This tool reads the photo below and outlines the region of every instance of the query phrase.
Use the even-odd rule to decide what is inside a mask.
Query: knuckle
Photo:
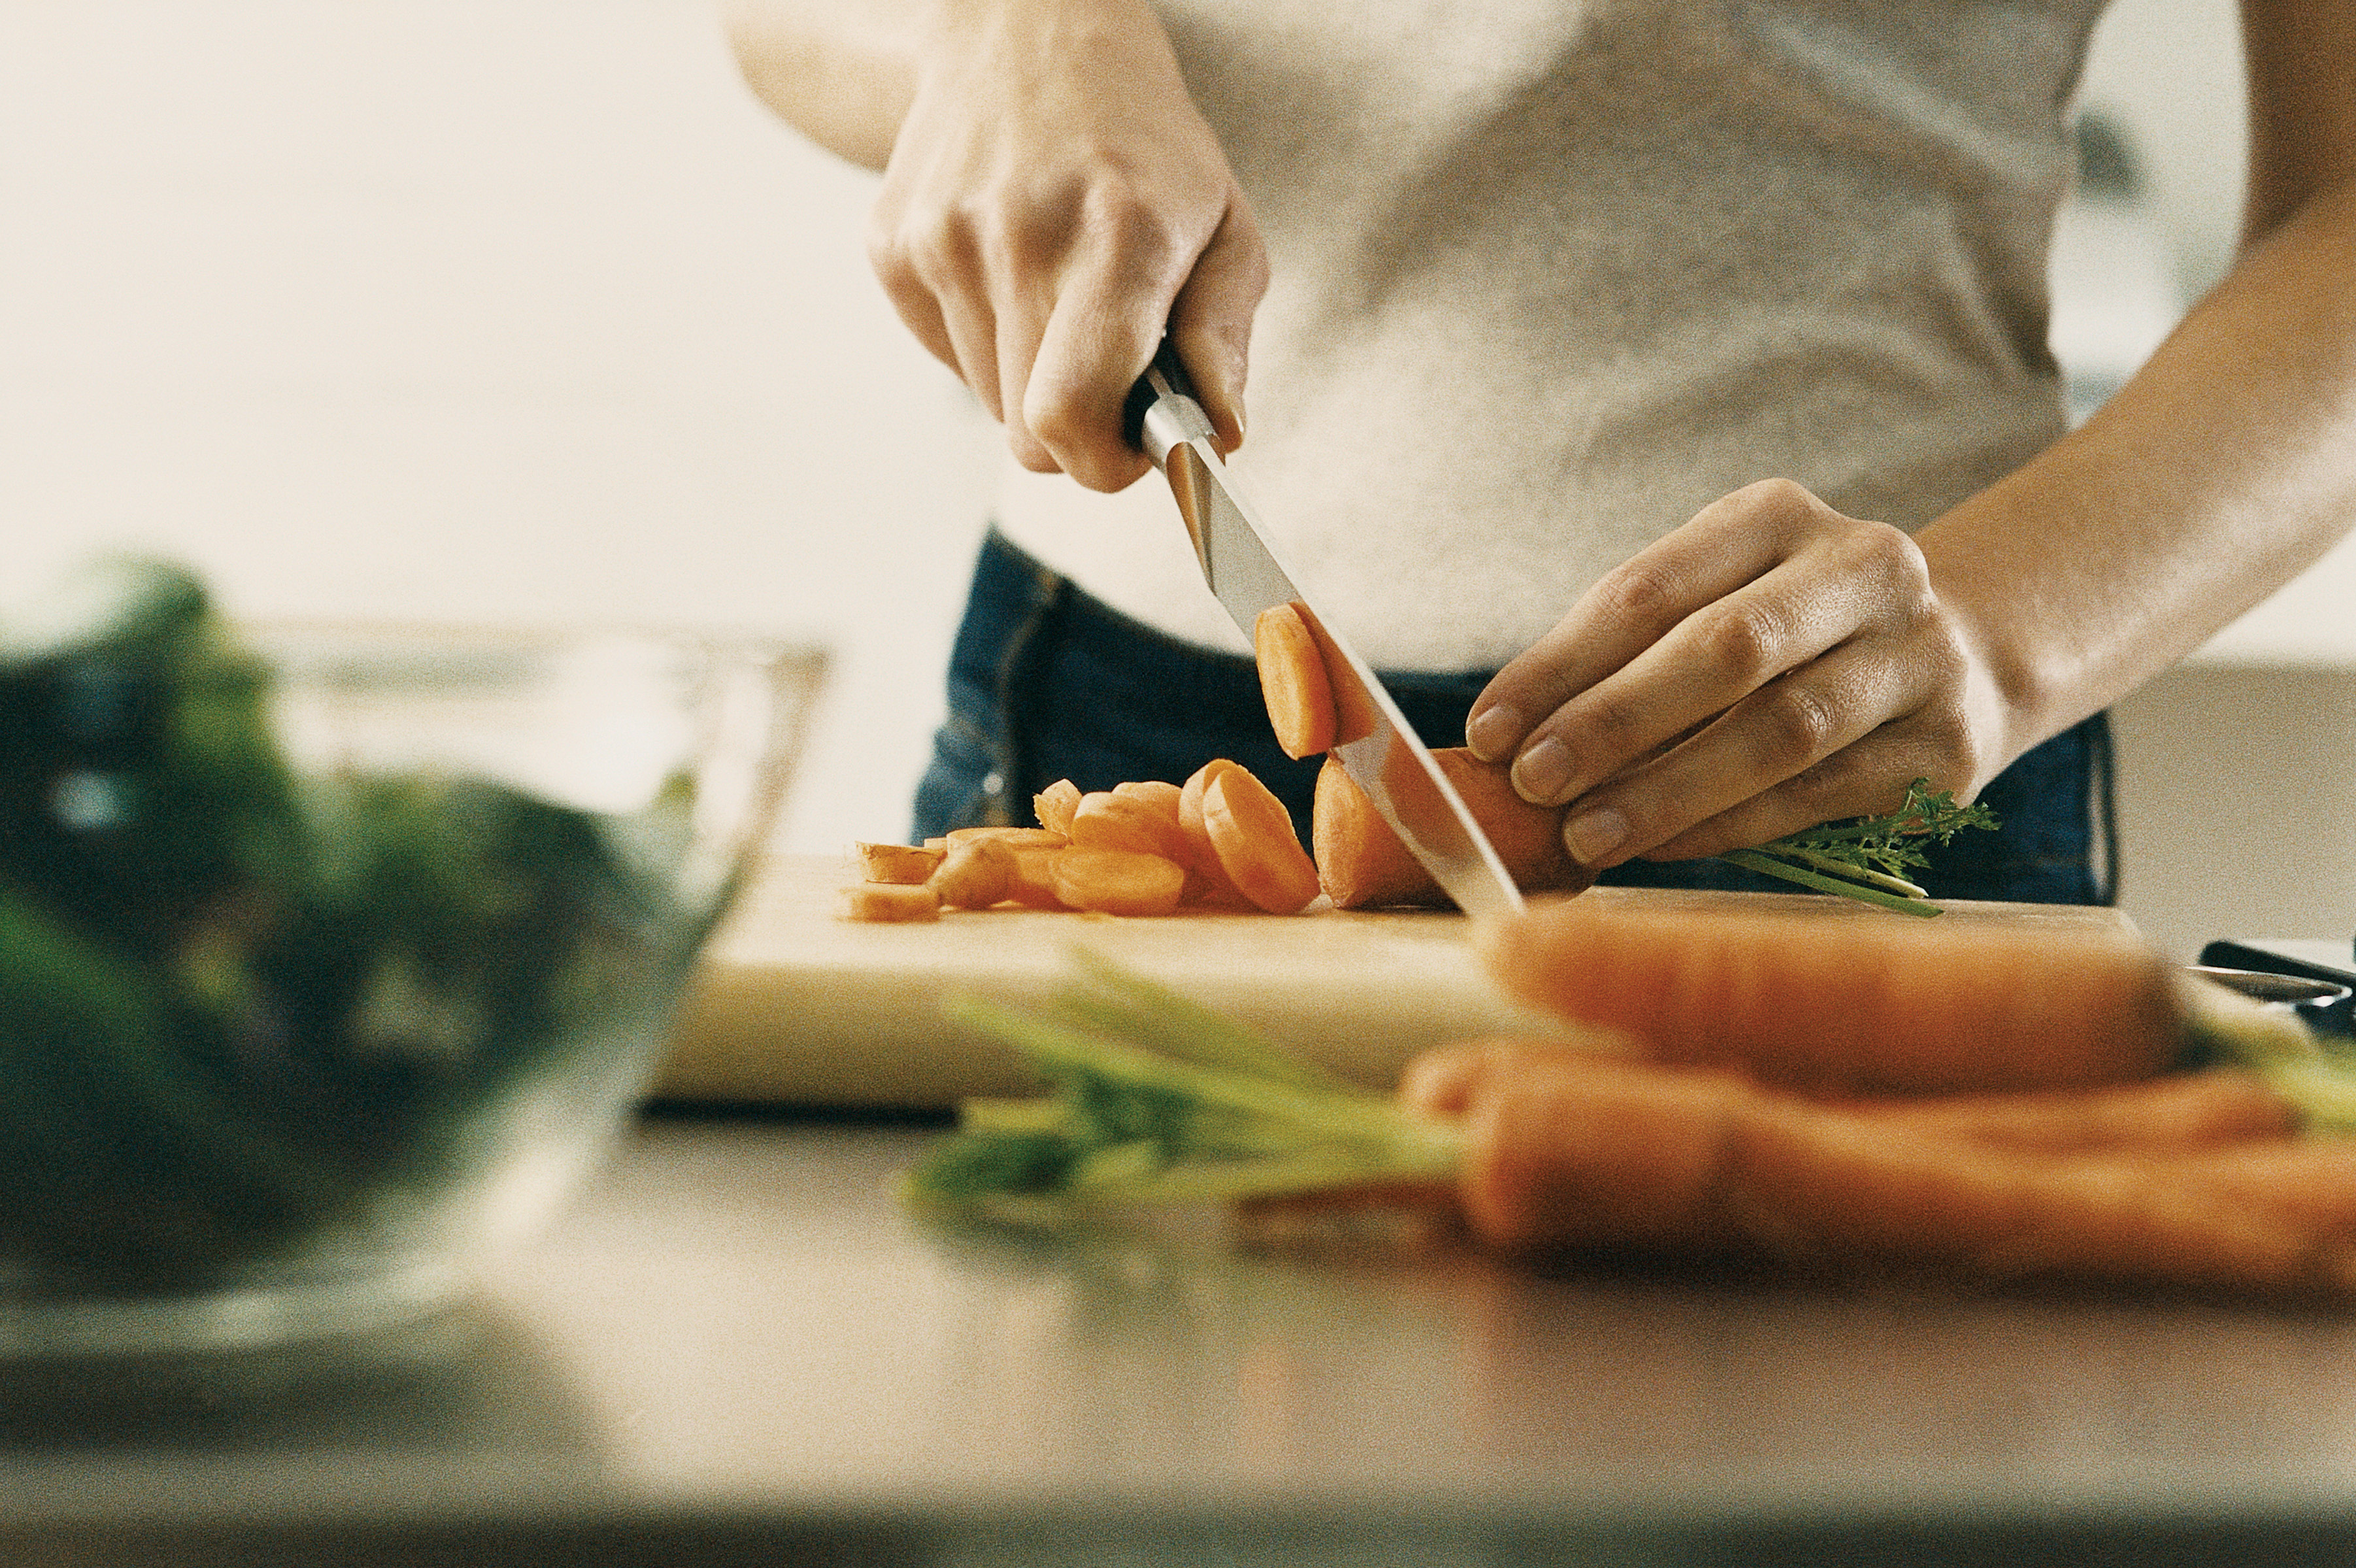
[[[1781,670],[1792,635],[1788,621],[1767,603],[1755,603],[1726,606],[1713,617],[1703,638],[1706,655],[1714,667],[1754,684]]]
[[[1842,724],[1838,707],[1815,687],[1801,682],[1785,682],[1767,693],[1757,709],[1756,721],[1762,758],[1783,772],[1796,772],[1819,762],[1832,748]]]
[[[1598,607],[1608,619],[1657,634],[1676,620],[1678,597],[1676,585],[1669,574],[1647,563],[1638,561],[1622,564],[1600,580],[1594,591]]]

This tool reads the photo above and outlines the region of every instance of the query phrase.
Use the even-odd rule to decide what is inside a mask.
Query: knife
[[[1131,444],[1141,446],[1169,483],[1209,588],[1248,640],[1259,613],[1276,606],[1294,605],[1319,645],[1339,710],[1356,719],[1332,752],[1418,860],[1464,912],[1476,916],[1517,912],[1524,901],[1501,859],[1376,675],[1301,592],[1220,453],[1212,426],[1173,347],[1165,338],[1126,401],[1124,428]]]

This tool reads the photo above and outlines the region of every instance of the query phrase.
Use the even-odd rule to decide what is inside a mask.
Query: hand
[[[871,229],[871,259],[903,320],[1006,427],[1011,450],[1028,469],[1067,473],[1091,489],[1117,491],[1144,473],[1148,461],[1121,437],[1121,403],[1167,328],[1226,446],[1241,441],[1244,369],[1251,316],[1267,284],[1267,257],[1255,222],[1219,144],[1188,96],[1165,34],[1144,0],[944,0],[920,51],[915,95],[894,145]]]
[[[1536,804],[1566,805],[1565,846],[1583,865],[1601,869],[1636,857],[1687,859],[1756,844],[1831,819],[1894,810],[1916,776],[1970,800],[1999,767],[2005,710],[1966,619],[1939,593],[1922,548],[1900,529],[1840,515],[1797,484],[1773,479],[1729,495],[1601,581],[1544,638],[1498,673],[1473,705],[1466,741],[1483,759],[1512,763],[1516,792]]]

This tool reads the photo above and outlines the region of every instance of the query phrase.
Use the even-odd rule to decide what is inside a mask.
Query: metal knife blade
[[[1339,741],[1333,752],[1421,864],[1464,912],[1477,916],[1519,912],[1524,900],[1499,856],[1376,675],[1310,603],[1280,559],[1251,503],[1220,454],[1212,425],[1173,348],[1166,339],[1130,396],[1126,411],[1129,438],[1144,450],[1169,483],[1211,591],[1248,639],[1262,611],[1290,603],[1299,609],[1319,644],[1339,708],[1364,715],[1365,733]]]

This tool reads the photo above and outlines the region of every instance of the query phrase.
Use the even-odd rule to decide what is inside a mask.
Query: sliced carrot
[[[1347,745],[1373,734],[1377,727],[1376,710],[1371,696],[1317,616],[1307,605],[1297,601],[1290,606],[1314,641],[1325,673],[1334,712],[1335,731],[1332,745]]]
[[[1264,703],[1280,748],[1290,758],[1302,759],[1328,750],[1336,743],[1338,719],[1333,686],[1317,642],[1295,603],[1269,606],[1256,617],[1253,628],[1255,659]]]
[[[844,919],[862,922],[899,923],[938,920],[941,901],[930,887],[920,884],[869,882],[841,889],[841,912]]]
[[[1338,909],[1402,905],[1447,907],[1451,901],[1337,759],[1329,757],[1319,773],[1312,809],[1312,838],[1322,884]],[[1505,767],[1482,762],[1464,748],[1442,748],[1431,754],[1490,841],[1515,881],[1524,891],[1575,892],[1591,885],[1595,875],[1569,857],[1560,837],[1561,810],[1531,805],[1514,793]],[[1402,750],[1395,757],[1412,765],[1412,754]]]
[[[998,839],[1015,848],[1060,848],[1069,840],[1067,835],[1047,828],[1008,826],[985,826],[951,829],[945,837],[945,848],[953,848],[959,845],[987,838]]]
[[[1775,1091],[1737,1072],[1618,1061],[1527,1042],[1498,1041],[1467,1049],[1475,1060],[1421,1075],[1453,1084],[1462,1099],[1469,1155],[1459,1189],[1468,1218],[1484,1240],[1511,1248],[1736,1250],[1843,1272],[1925,1269],[1979,1284],[2027,1278],[2151,1283],[2284,1296],[2356,1296],[2356,1142],[2261,1136],[2174,1157],[2138,1147],[2060,1152],[1991,1146]]]
[[[1183,901],[1221,908],[1248,908],[1251,904],[1224,870],[1204,820],[1203,801],[1209,781],[1223,771],[1241,767],[1228,759],[1214,759],[1196,770],[1181,788],[1180,822],[1186,847],[1190,885]]]
[[[1125,916],[1167,915],[1176,908],[1187,877],[1183,866],[1156,855],[1123,849],[1073,847],[1055,853],[1050,872],[1056,897],[1072,908]]]
[[[2177,1057],[2183,1032],[2166,965],[2134,936],[2051,927],[1888,920],[1861,906],[1812,915],[1763,908],[1775,895],[1749,895],[1761,902],[1727,911],[1589,899],[1536,901],[1524,913],[1482,923],[1474,937],[1489,973],[1517,999],[1558,1016],[1637,1035],[1658,1061],[1740,1066],[1768,1080],[1827,1093],[1999,1092],[2140,1080],[2163,1072]]]
[[[1254,904],[1270,913],[1298,913],[1320,894],[1317,869],[1301,846],[1284,805],[1257,777],[1237,763],[1210,775],[1202,793],[1203,828],[1228,880]]]
[[[1033,796],[1034,813],[1040,827],[1053,832],[1068,834],[1072,812],[1084,793],[1067,777],[1053,784]]]
[[[1061,857],[1070,851],[1065,847],[1014,847],[1012,866],[1003,901],[1025,908],[1040,910],[1059,910],[1068,908],[1055,891],[1054,869]]]
[[[1016,851],[1002,839],[986,838],[964,842],[950,850],[927,882],[944,907],[955,909],[985,909],[1007,898],[1016,869]]]
[[[913,885],[925,882],[941,864],[945,851],[905,845],[861,842],[854,847],[867,882]]]
[[[1151,805],[1164,815],[1174,824],[1179,821],[1183,796],[1182,785],[1163,781],[1147,780],[1125,782],[1115,785],[1112,793],[1139,799]]]
[[[1070,818],[1070,841],[1074,848],[1120,849],[1154,855],[1183,865],[1189,859],[1185,836],[1174,814],[1165,813],[1151,800],[1110,791],[1089,793],[1082,797]]]

